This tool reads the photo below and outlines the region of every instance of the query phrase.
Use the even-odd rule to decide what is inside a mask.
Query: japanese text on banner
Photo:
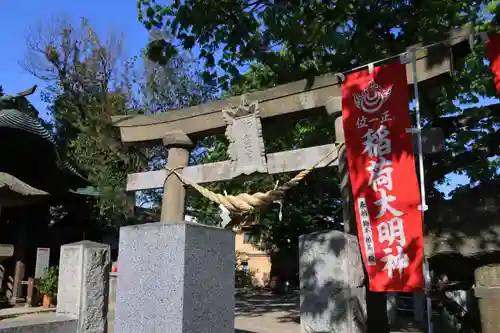
[[[410,127],[408,100],[408,91],[405,66],[397,63],[376,67],[373,72],[364,71],[348,74],[342,88],[343,122],[351,183],[354,197],[359,240],[370,281],[370,290],[375,291],[413,291],[423,288],[422,264],[423,254],[422,217],[418,207],[420,203],[419,189],[415,169],[411,134],[406,133],[406,128]]]

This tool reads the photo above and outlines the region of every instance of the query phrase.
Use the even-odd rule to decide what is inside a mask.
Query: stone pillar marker
[[[364,274],[357,237],[338,231],[326,231],[299,236],[299,257],[301,333],[318,332],[364,333],[366,329],[366,290],[364,284]]]
[[[180,222],[184,220],[185,200],[185,189],[184,185],[176,175],[171,172],[167,177],[164,184],[164,193],[162,202],[161,217],[161,221],[169,221]],[[189,164],[189,148],[191,148],[193,144],[191,140],[186,134],[181,131],[173,131],[166,134],[163,138],[163,144],[168,150],[167,165],[167,169],[180,171]]]
[[[426,296],[424,292],[414,292],[413,294],[413,298],[414,318],[415,322],[419,324],[424,324],[426,320],[425,311],[426,311],[425,306],[426,308]]]
[[[116,301],[116,318],[114,324],[116,333],[234,333],[234,304],[235,238],[232,231],[193,223],[176,221],[153,223],[123,227],[120,230],[119,259],[119,274]]]
[[[75,316],[78,320],[77,333],[82,333],[107,332],[107,319],[109,284],[110,260],[110,249],[109,245],[102,244],[89,241],[83,241],[61,246],[61,251],[59,269],[58,291],[57,300],[57,314]]]
[[[492,264],[480,267],[475,270],[475,285],[474,292],[478,301],[481,319],[482,333],[493,333],[498,332],[498,328],[500,327],[500,316],[498,315],[500,311],[500,264]]]
[[[391,325],[396,325],[397,323],[397,301],[398,297],[397,293],[391,292],[387,293],[386,292],[387,306],[387,310],[388,324]]]

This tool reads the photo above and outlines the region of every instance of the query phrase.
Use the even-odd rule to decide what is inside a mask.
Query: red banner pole
[[[425,183],[423,153],[422,136],[421,117],[420,112],[419,95],[417,71],[417,67],[416,63],[417,59],[416,54],[417,50],[416,48],[412,50],[412,60],[413,82],[415,103],[416,123],[416,127],[413,129],[409,129],[409,131],[417,134],[418,150],[419,174],[421,199],[422,227],[423,229],[424,215],[425,211],[428,209],[426,202]],[[427,306],[427,317],[428,333],[433,333],[432,316],[432,304],[430,294],[431,283],[430,278],[430,274],[427,260],[424,255],[423,267],[422,268],[424,276],[425,287]]]
[[[391,63],[348,74],[342,86],[342,114],[348,164],[352,187],[359,241],[363,259],[369,279],[370,290],[376,292],[412,292],[425,290],[422,268],[423,248],[421,197],[417,175],[415,157],[411,136],[406,130],[412,126],[409,111],[406,65],[396,61]]]

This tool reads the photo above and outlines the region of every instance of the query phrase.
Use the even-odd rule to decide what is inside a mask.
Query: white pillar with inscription
[[[65,245],[61,246],[59,272],[57,310],[57,314],[75,316],[78,320],[77,333],[82,333],[107,332],[107,317],[109,289],[110,255],[110,249],[109,245],[102,244],[89,241],[83,241]]]

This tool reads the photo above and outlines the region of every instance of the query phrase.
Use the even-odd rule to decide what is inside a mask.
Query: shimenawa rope
[[[277,199],[283,196],[286,191],[296,186],[310,173],[329,157],[334,153],[339,151],[344,144],[336,142],[336,147],[321,158],[311,167],[298,173],[297,175],[284,184],[264,193],[260,192],[257,192],[253,194],[243,193],[236,196],[219,194],[212,191],[182,176],[177,170],[183,167],[167,168],[168,174],[166,178],[171,174],[175,174],[184,184],[192,187],[196,190],[203,196],[208,199],[217,204],[221,204],[231,212],[241,214],[247,214],[255,210],[260,209],[268,205]],[[338,153],[337,155],[329,164],[338,159]]]

